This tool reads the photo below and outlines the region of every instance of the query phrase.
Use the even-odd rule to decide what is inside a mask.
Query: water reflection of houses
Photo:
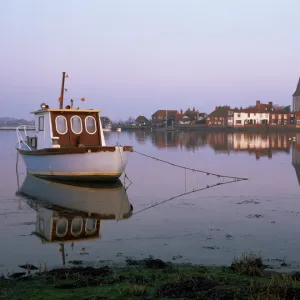
[[[179,148],[187,150],[192,150],[194,151],[202,147],[209,146],[214,149],[218,153],[247,152],[251,155],[254,154],[257,160],[258,159],[265,156],[271,158],[274,153],[283,152],[289,153],[291,144],[291,140],[293,133],[275,132],[265,133],[239,132],[237,133],[213,132],[210,133],[206,132],[196,132],[198,131],[184,132],[172,131],[170,132],[162,132],[150,133],[152,136],[152,142],[158,149],[167,148]]]
[[[124,185],[119,181],[113,185],[93,184],[84,184],[78,185],[54,182],[41,179],[28,175],[25,180],[18,193],[26,197],[30,197],[27,201],[30,206],[37,212],[35,234],[41,239],[43,243],[60,243],[73,242],[101,238],[101,225],[103,220],[108,220],[115,219],[119,220],[129,218],[132,214],[132,207],[130,203]]]

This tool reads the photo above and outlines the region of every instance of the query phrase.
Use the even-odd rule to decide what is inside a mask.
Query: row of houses
[[[211,127],[244,127],[256,125],[258,126],[275,125],[300,125],[300,111],[295,112],[291,112],[289,107],[282,107],[274,106],[272,102],[262,103],[258,99],[254,105],[246,108],[232,108],[229,106],[217,106],[214,111],[209,114],[197,111],[195,108],[184,111],[186,112],[174,110],[158,110],[151,116],[151,120],[149,120],[143,116],[139,116],[136,120],[135,125],[146,125],[150,124],[153,126],[168,126],[180,124],[180,125],[187,124],[202,124]]]
[[[136,125],[147,125],[151,123],[152,126],[167,126],[179,124],[181,125],[188,124],[204,124],[209,127],[242,127],[257,125],[255,126],[278,125],[295,125],[300,127],[300,78],[296,90],[293,95],[292,110],[290,106],[282,107],[273,105],[273,102],[263,103],[259,100],[256,101],[255,105],[244,108],[232,108],[229,106],[217,106],[214,111],[207,115],[208,114],[195,109],[188,109],[184,112],[175,110],[158,110],[152,115],[150,120],[140,115],[136,120]]]
[[[192,124],[190,123],[199,124],[205,124],[205,119],[207,115],[206,113],[200,112],[194,108],[192,109],[188,108],[186,111],[180,110],[181,111],[173,110],[158,110],[152,115],[150,121],[144,116],[139,116],[135,121],[135,125],[147,125],[151,123],[152,126],[166,126],[164,125],[170,126],[178,124]]]
[[[216,107],[214,111],[206,117],[206,124],[210,127],[244,127],[256,125],[258,126],[275,125],[300,125],[300,111],[291,112],[289,106],[283,107],[274,106],[272,102],[269,102],[265,104],[257,100],[254,106],[252,106],[245,108],[232,108],[229,106],[222,106]]]

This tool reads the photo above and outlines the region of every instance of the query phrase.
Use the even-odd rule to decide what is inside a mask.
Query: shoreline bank
[[[32,300],[43,299],[77,299],[88,300],[123,299],[224,299],[300,299],[300,273],[280,273],[268,270],[264,266],[260,257],[253,255],[244,256],[239,259],[234,260],[231,266],[212,266],[175,264],[150,257],[143,260],[126,259],[126,267],[83,267],[77,265],[73,267],[55,269],[41,272],[35,275],[10,279],[1,279],[0,284],[0,297],[13,300],[20,299]]]
[[[209,132],[213,132],[236,133],[245,133],[249,132],[253,133],[257,133],[280,132],[288,132],[295,133],[300,132],[300,128],[292,127],[284,127],[286,126],[278,127],[236,127],[237,128],[229,127],[207,127],[187,126],[177,126],[172,129],[168,129],[151,127],[119,127],[124,131],[130,131],[165,132],[172,132],[181,131],[188,132],[186,131]],[[116,128],[112,128],[112,131],[116,131]]]

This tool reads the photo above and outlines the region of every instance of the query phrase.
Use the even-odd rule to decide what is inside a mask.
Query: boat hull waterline
[[[116,147],[98,147],[98,149],[92,148],[88,149],[77,148],[59,151],[52,151],[55,149],[49,149],[49,151],[33,151],[18,149],[18,150],[24,161],[29,174],[42,178],[48,179],[51,178],[61,180],[75,180],[82,181],[86,180],[91,181],[115,181],[122,175],[127,165],[129,152],[132,152],[132,147],[114,146]]]

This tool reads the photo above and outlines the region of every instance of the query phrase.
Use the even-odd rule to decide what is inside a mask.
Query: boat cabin
[[[27,143],[30,148],[36,150],[48,148],[84,147],[86,146],[90,147],[95,146],[106,146],[100,117],[100,110],[72,109],[64,108],[66,109],[50,109],[46,107],[32,113],[35,115],[35,136],[27,137]]]
[[[101,224],[102,222],[98,215],[84,213],[78,212],[73,212],[56,209],[56,210],[40,207],[37,211],[36,223],[36,227],[34,233],[36,235],[43,239],[44,241],[52,243],[59,242],[68,242],[73,241],[97,239],[101,239]]]

